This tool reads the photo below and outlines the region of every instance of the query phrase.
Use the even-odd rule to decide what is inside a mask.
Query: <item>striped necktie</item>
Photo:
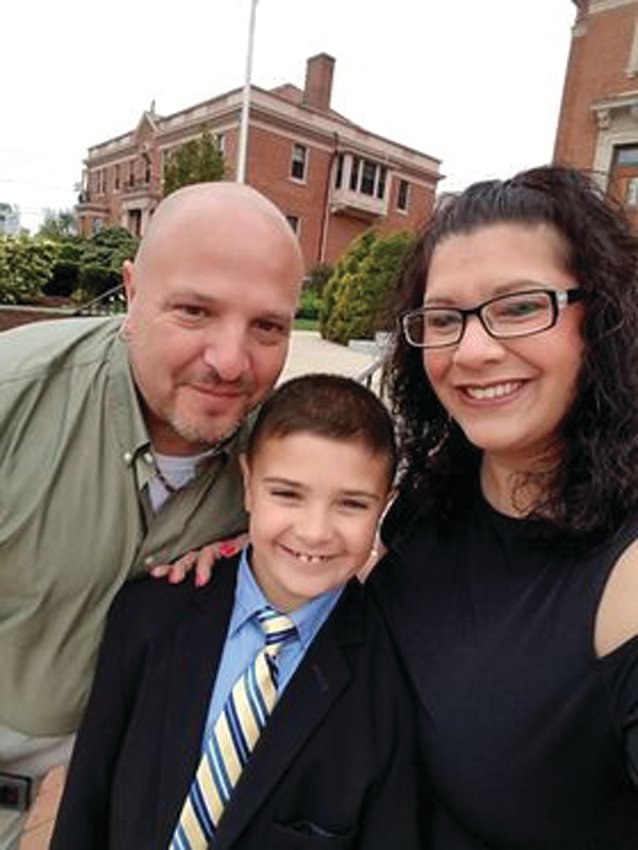
[[[296,635],[296,628],[290,619],[267,606],[255,615],[264,633],[266,643],[235,683],[205,745],[198,768],[182,810],[169,850],[205,850],[214,838],[220,820],[234,788],[277,701],[277,656],[284,643]]]

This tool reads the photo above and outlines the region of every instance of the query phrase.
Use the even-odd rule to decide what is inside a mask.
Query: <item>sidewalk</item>
[[[347,347],[323,340],[317,331],[293,331],[289,354],[280,381],[311,372],[323,372],[336,373],[356,378],[374,361],[374,355],[357,351]]]

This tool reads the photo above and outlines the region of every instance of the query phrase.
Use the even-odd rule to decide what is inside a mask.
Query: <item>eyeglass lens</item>
[[[462,337],[466,316],[474,314],[478,315],[487,331],[497,337],[515,337],[535,333],[550,327],[554,321],[554,304],[550,292],[538,291],[507,295],[496,298],[472,310],[464,311],[453,308],[427,308],[408,314],[405,319],[404,326],[406,337],[411,344],[419,346],[443,346],[457,343]]]

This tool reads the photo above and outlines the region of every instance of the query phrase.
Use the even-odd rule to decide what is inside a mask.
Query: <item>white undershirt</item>
[[[182,489],[195,475],[197,465],[209,452],[200,453],[195,455],[175,456],[161,454],[154,451],[153,454],[157,467],[174,490]],[[157,473],[150,481],[148,487],[149,496],[153,510],[157,513],[171,493]]]

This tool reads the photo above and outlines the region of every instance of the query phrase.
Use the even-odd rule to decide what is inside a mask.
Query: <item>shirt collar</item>
[[[235,594],[235,602],[228,632],[229,637],[234,634],[260,610],[265,606],[270,604],[256,581],[249,563],[249,547],[245,547],[240,556]],[[322,623],[326,612],[330,610],[343,590],[343,585],[322,593],[288,615],[297,629],[299,639],[305,651],[317,631],[317,622]]]
[[[122,319],[116,319],[118,326],[108,360],[110,401],[123,461],[129,466],[135,465],[137,473],[139,490],[143,488],[156,473],[154,460],[151,449],[151,445],[129,360],[127,346],[120,333]],[[203,468],[221,455],[226,455],[243,450],[255,415],[254,412],[219,445],[211,448],[202,458],[199,467]]]

